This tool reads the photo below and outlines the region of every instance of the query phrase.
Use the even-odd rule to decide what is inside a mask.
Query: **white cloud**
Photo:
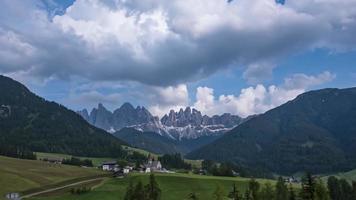
[[[187,86],[183,84],[173,87],[172,86],[166,87],[154,87],[151,89],[152,93],[149,99],[150,104],[149,109],[154,115],[161,116],[168,113],[171,109],[177,110],[181,108],[185,107],[189,105],[189,96]]]
[[[64,104],[65,105],[75,105],[77,110],[81,109],[86,108],[90,109],[96,107],[99,103],[103,103],[107,108],[112,109],[116,109],[118,104],[118,102],[122,102],[123,97],[121,93],[119,93],[103,94],[95,90],[91,90],[93,91],[89,91],[80,93],[72,93],[66,98],[61,100],[60,103]]]
[[[355,48],[356,14],[356,0],[288,0],[284,7],[273,0],[241,0],[229,2],[222,0],[174,0],[170,1],[162,0],[109,0],[105,1],[93,0],[78,0],[61,15],[51,17],[53,13],[48,14],[43,8],[42,1],[27,2],[12,0],[5,0],[0,2],[0,73],[27,73],[27,77],[56,77],[67,80],[79,77],[93,81],[134,81],[149,85],[162,86],[176,85],[206,77],[218,71],[232,67],[243,67],[248,70],[243,75],[250,82],[260,82],[265,76],[269,76],[278,62],[286,56],[317,47],[347,51]]]
[[[294,74],[291,78],[286,78],[284,84],[277,86],[273,85],[266,87],[260,84],[254,87],[243,88],[238,96],[230,95],[221,95],[216,100],[212,88],[202,87],[197,88],[196,103],[195,101],[194,107],[209,115],[226,113],[232,113],[244,117],[255,114],[259,114],[278,106],[296,97],[300,94],[311,88],[328,82],[334,79],[335,75],[328,72],[324,72],[316,76],[308,76],[304,74]]]

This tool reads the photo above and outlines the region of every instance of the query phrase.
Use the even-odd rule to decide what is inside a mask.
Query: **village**
[[[175,172],[165,169],[162,165],[160,161],[156,160],[153,159],[155,158],[151,158],[144,164],[137,166],[128,165],[124,166],[120,166],[117,162],[118,161],[111,161],[103,162],[101,166],[100,167],[101,170],[105,171],[112,172],[114,177],[122,178],[132,172],[147,173],[151,173],[155,172],[160,173],[175,173]]]

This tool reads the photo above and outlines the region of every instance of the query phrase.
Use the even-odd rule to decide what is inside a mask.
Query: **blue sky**
[[[294,98],[305,91],[329,87],[343,88],[356,86],[356,40],[354,36],[356,29],[356,14],[352,8],[356,5],[356,1],[344,0],[339,1],[293,0],[286,1],[263,0],[250,1],[244,0],[230,2],[211,0],[164,1],[136,0],[125,1],[117,0],[96,1],[78,0],[48,1],[38,0],[33,3],[5,0],[0,3],[0,72],[24,83],[39,95],[65,105],[74,110],[86,108],[90,109],[101,102],[112,111],[126,101],[136,105],[144,105],[156,115],[162,115],[170,110],[188,106],[194,107],[209,115],[229,112],[243,116],[261,113]]]

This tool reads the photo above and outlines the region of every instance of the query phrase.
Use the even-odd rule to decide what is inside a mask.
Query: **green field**
[[[67,181],[80,178],[87,177],[91,177],[104,174],[101,170],[93,169],[89,169],[78,167],[62,165],[55,165],[40,161],[24,160],[0,156],[0,199],[3,199],[5,194],[9,192],[20,192],[35,188],[42,187]]]
[[[124,149],[128,151],[134,151],[142,154],[146,156],[150,155],[152,157],[156,159],[158,159],[159,155],[160,156],[162,155],[152,153],[145,150],[140,149],[126,146],[124,146]],[[202,160],[196,160],[184,159],[185,161],[186,162],[190,164],[194,167],[199,168],[201,168]]]
[[[190,192],[194,192],[199,195],[199,199],[207,200],[212,199],[212,195],[218,184],[224,187],[227,194],[230,189],[232,184],[235,182],[242,193],[247,187],[249,179],[242,178],[202,176],[187,174],[176,174],[156,174],[156,179],[159,184],[162,191],[162,199],[167,200],[184,200]],[[142,174],[134,173],[128,177],[121,179],[108,179],[106,182],[89,193],[81,195],[73,195],[68,192],[64,192],[59,196],[30,198],[33,200],[83,200],[118,200],[123,199],[127,186],[130,181],[136,182],[141,179],[146,184],[148,180],[148,174]],[[270,182],[274,185],[274,181],[262,180],[257,180],[261,183]]]
[[[65,154],[48,153],[36,152],[37,157],[38,159],[49,158],[70,158],[73,156]],[[129,152],[137,152],[142,154],[146,156],[150,155],[152,157],[156,159],[158,159],[158,158],[160,155],[148,152],[148,151],[131,147],[125,146],[123,148]],[[82,159],[87,159],[92,160],[94,166],[100,166],[104,161],[108,161],[117,160],[114,158],[100,158],[86,157],[82,157],[74,156]],[[200,160],[193,160],[185,159],[185,161],[193,166],[193,167],[200,168],[201,166],[202,161]]]
[[[48,153],[37,152],[36,151],[37,159],[52,158],[71,158],[72,156],[70,155],[64,154]],[[101,166],[102,163],[106,161],[108,161],[117,160],[113,158],[101,158],[87,157],[83,157],[73,156],[76,157],[82,159],[88,159],[92,161],[94,166],[96,167]]]
[[[333,176],[334,176],[341,179],[345,179],[350,182],[355,181],[356,181],[356,169],[348,172],[339,173],[323,176],[322,175],[322,180],[326,182],[327,181],[328,177]]]

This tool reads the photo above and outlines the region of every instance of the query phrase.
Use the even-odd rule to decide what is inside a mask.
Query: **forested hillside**
[[[98,157],[103,156],[121,156],[124,152],[121,147],[122,141],[107,133],[106,132],[91,125],[74,112],[54,102],[50,102],[32,93],[23,85],[5,76],[0,76],[0,153],[6,155],[11,153],[20,149],[24,149],[32,151],[64,153],[73,155]]]

